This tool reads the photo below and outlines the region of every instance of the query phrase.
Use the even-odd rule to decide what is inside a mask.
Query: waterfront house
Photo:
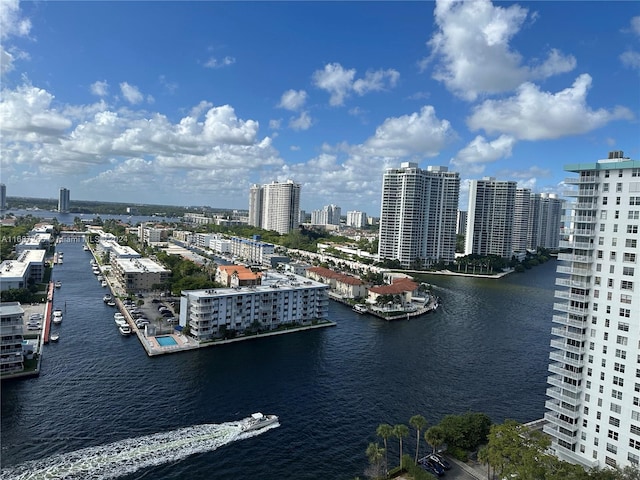
[[[344,298],[356,299],[357,298],[365,298],[367,295],[367,289],[364,283],[358,278],[348,275],[336,272],[323,267],[309,267],[306,272],[307,277],[326,284],[330,286],[332,292]]]

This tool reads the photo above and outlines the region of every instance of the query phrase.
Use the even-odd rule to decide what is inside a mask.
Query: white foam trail
[[[238,422],[230,422],[219,424],[204,424],[178,429],[164,433],[160,433],[127,439],[105,445],[86,448],[72,452],[32,461],[2,469],[0,477],[5,480],[58,479],[70,480],[75,479],[111,479],[133,473],[141,469],[181,460],[193,454],[211,451],[235,441],[253,437],[279,426],[278,421],[261,429],[242,432],[248,418]]]

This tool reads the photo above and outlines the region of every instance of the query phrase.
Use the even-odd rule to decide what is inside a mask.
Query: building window
[[[637,234],[638,232],[638,225],[634,225],[627,225],[627,233],[632,234]]]
[[[604,183],[603,186],[603,192],[609,192],[609,183]]]
[[[617,358],[626,359],[626,352],[625,350],[617,349],[616,348],[615,355]]]
[[[633,220],[635,220],[640,219],[640,210],[630,210],[628,213],[628,219]]]
[[[609,418],[609,424],[616,427],[619,427],[620,423],[620,421],[618,418],[611,416]]]
[[[624,386],[624,380],[622,377],[614,376],[613,377],[613,384],[621,387]]]
[[[613,389],[612,392],[612,398],[619,400],[623,399],[622,398],[622,392],[618,390]]]
[[[628,276],[633,276],[634,274],[634,267],[623,267],[623,275]]]
[[[629,324],[625,322],[618,322],[618,330],[624,331],[627,332],[629,331]]]
[[[633,283],[632,281],[628,281],[622,280],[621,283],[621,289],[633,291]]]
[[[614,365],[614,370],[617,372],[624,373],[625,369],[625,365],[617,362],[615,362]]]
[[[634,253],[629,253],[625,252],[623,255],[623,261],[626,262],[630,262],[635,263],[636,261],[636,254]]]
[[[608,438],[610,438],[617,441],[618,439],[618,432],[617,432],[613,430],[608,430]]]
[[[602,198],[602,205],[607,205],[608,203],[608,196],[607,198],[606,196]]]
[[[630,248],[637,248],[637,239],[626,239],[625,242],[625,247]]]
[[[616,343],[622,345],[627,345],[628,340],[629,339],[625,336],[618,335],[616,339]]]

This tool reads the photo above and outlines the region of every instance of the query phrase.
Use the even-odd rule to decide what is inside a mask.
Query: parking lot
[[[122,301],[134,319],[138,328],[143,329],[146,325],[150,334],[159,334],[172,332],[179,321],[177,312],[175,310],[178,300],[173,298],[167,298],[142,294],[138,294],[133,301]]]

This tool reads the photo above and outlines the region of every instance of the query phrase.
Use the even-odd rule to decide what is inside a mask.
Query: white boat
[[[55,289],[56,288],[60,288],[62,285],[60,281],[56,281],[54,284]]]
[[[108,302],[112,300],[112,298],[111,294],[108,293],[103,296],[103,302],[107,303]]]
[[[279,418],[275,415],[265,415],[259,412],[251,414],[251,417],[245,420],[245,423],[242,428],[243,431],[249,431],[258,430],[278,422]]]
[[[355,304],[352,310],[360,314],[364,314],[368,312],[368,309],[366,305],[364,304]]]
[[[101,283],[101,287],[105,288],[109,285],[108,284],[106,280],[102,280]]]
[[[118,328],[121,335],[126,336],[131,334],[132,332],[131,328],[127,325],[122,325],[124,326],[119,326],[119,328]]]
[[[101,282],[104,280],[104,276],[102,275],[98,275],[97,278],[98,281]]]
[[[115,312],[117,313],[114,313],[114,319],[123,319],[125,318],[123,314],[119,312]]]
[[[116,302],[112,300],[110,300],[106,302],[108,306],[113,307],[115,307],[116,306]]]
[[[59,333],[57,332],[53,333],[51,333],[50,338],[51,341],[54,342],[58,341],[59,339]]]
[[[54,324],[60,324],[62,321],[62,311],[59,309],[57,309],[53,311],[53,320],[52,320]]]
[[[83,245],[83,250],[85,251],[89,251],[89,247],[87,245]]]
[[[123,318],[115,318],[115,322],[118,327],[127,326],[128,326],[127,321]]]

